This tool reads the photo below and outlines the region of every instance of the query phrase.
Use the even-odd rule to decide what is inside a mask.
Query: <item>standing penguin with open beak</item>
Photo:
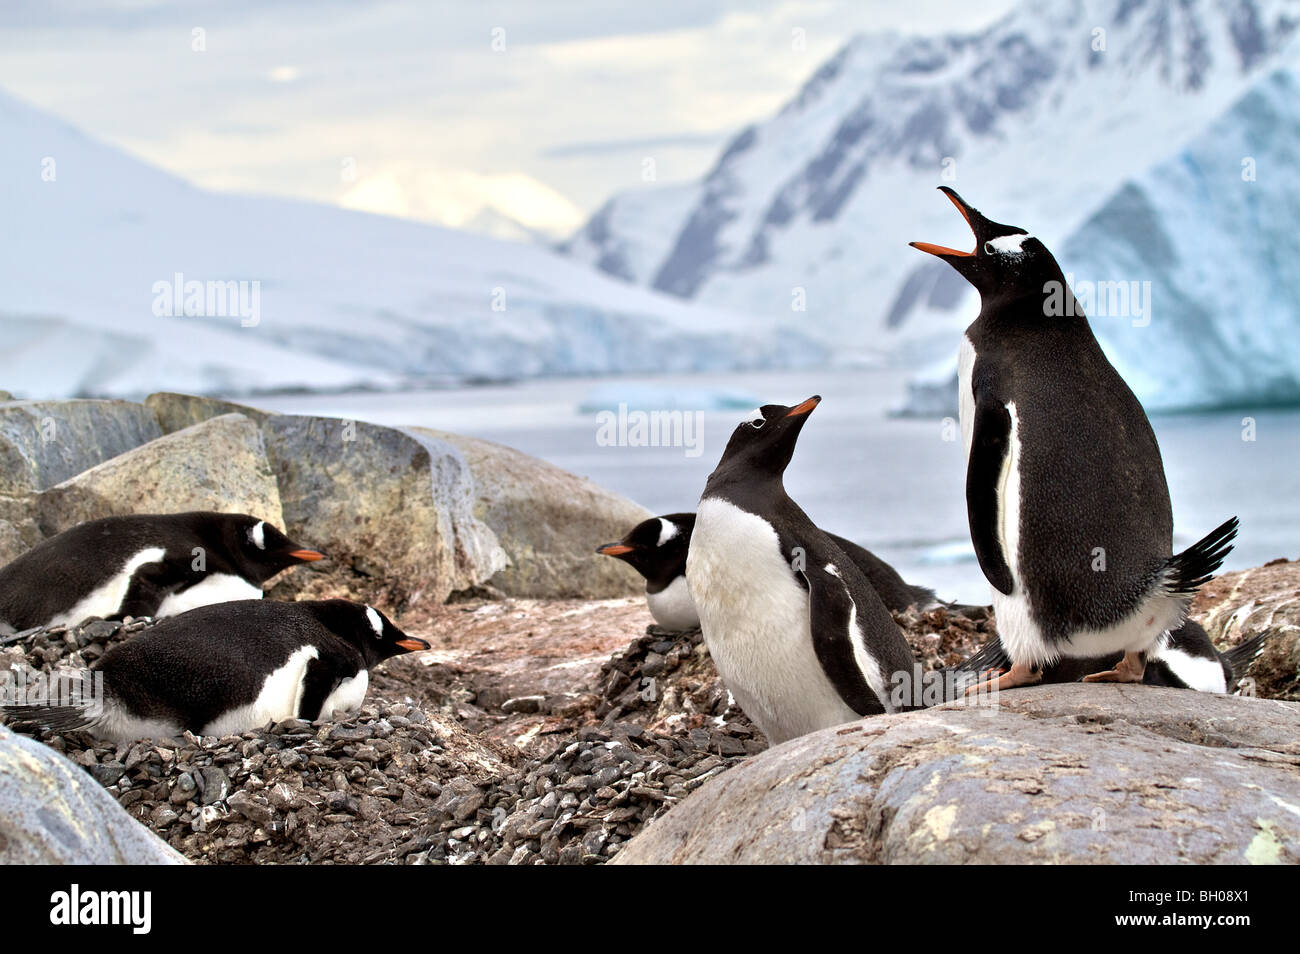
[[[959,408],[967,461],[966,491],[970,532],[979,563],[990,584],[999,634],[1011,669],[980,687],[1006,688],[1039,682],[1042,668],[1065,657],[1091,658],[1123,653],[1114,668],[1088,675],[1084,681],[1142,682],[1148,653],[1182,623],[1192,594],[1221,564],[1237,531],[1235,516],[1182,553],[1172,556],[1172,512],[1157,439],[1139,401],[1104,355],[1051,252],[1025,229],[991,222],[948,187],[940,187],[969,223],[976,245],[970,252],[919,242],[910,244],[949,263],[981,293],[981,312],[964,334],[959,359]]]

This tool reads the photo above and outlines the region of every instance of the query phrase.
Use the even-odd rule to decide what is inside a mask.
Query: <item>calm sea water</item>
[[[862,543],[896,566],[908,581],[934,587],[944,598],[987,602],[988,589],[970,548],[964,497],[964,465],[960,437],[940,422],[890,418],[887,411],[902,395],[905,373],[891,370],[838,370],[679,376],[614,380],[564,379],[449,391],[273,397],[253,402],[267,409],[360,419],[390,425],[421,425],[482,437],[518,448],[622,493],[657,513],[694,509],[706,479],[745,408],[701,411],[698,447],[601,446],[597,410],[578,410],[594,396],[607,402],[624,397],[632,409],[675,398],[680,406],[695,410],[710,405],[717,392],[751,394],[756,403],[794,404],[816,392],[825,399],[806,425],[786,479],[787,490],[820,526]],[[1235,513],[1243,526],[1227,569],[1257,565],[1278,556],[1300,557],[1300,409],[1248,409],[1152,418],[1165,461],[1175,514],[1175,550],[1192,542]],[[1254,440],[1243,440],[1243,418],[1254,420]]]

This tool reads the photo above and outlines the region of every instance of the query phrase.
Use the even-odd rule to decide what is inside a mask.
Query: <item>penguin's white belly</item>
[[[343,680],[327,697],[322,706],[318,719],[324,721],[329,721],[346,718],[360,710],[368,688],[368,670],[363,669],[354,676]]]
[[[1068,641],[1059,644],[1060,655],[1072,657],[1096,657],[1118,652],[1149,652],[1159,647],[1165,634],[1181,625],[1186,611],[1186,602],[1157,592],[1150,596],[1133,612],[1115,624],[1104,629],[1083,629],[1074,631]],[[1164,650],[1164,653],[1177,653],[1177,650]],[[1222,682],[1222,671],[1218,674]]]
[[[214,573],[207,576],[196,584],[182,591],[170,594],[163,600],[155,614],[155,619],[173,616],[202,606],[231,601],[253,599],[261,599],[264,595],[262,589],[235,575]]]
[[[974,400],[972,386],[973,369],[977,355],[973,344],[967,335],[963,335],[959,353],[958,376],[959,410],[959,421],[968,462],[973,438]]]
[[[253,702],[229,710],[203,728],[201,735],[216,736],[234,735],[272,723],[298,717],[304,691],[305,676],[310,662],[320,656],[316,646],[306,645],[294,651],[286,662],[266,677],[257,697]]]
[[[144,565],[162,561],[166,549],[159,547],[148,547],[131,556],[116,574],[89,593],[71,608],[47,621],[45,626],[74,626],[89,617],[108,617],[118,613],[130,587],[132,578],[137,570]]]
[[[860,718],[840,697],[819,663],[812,645],[807,593],[796,581],[793,570],[781,552],[777,533],[764,519],[715,497],[700,502],[688,556],[687,580],[698,611],[704,637],[725,684],[743,710],[774,744],[823,728]]]
[[[656,593],[647,592],[646,598],[649,609],[657,624],[665,629],[679,631],[690,630],[699,627],[699,616],[685,576],[678,577],[667,587]]]

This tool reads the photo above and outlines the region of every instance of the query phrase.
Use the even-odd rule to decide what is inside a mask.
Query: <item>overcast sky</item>
[[[303,197],[459,226],[479,226],[484,205],[552,234],[568,233],[615,190],[641,184],[642,159],[653,156],[659,182],[689,179],[706,171],[731,133],[774,112],[816,67],[854,33],[874,30],[943,31],[981,27],[1009,9],[1012,0],[711,1],[703,0],[513,0],[383,0],[365,3],[336,0],[5,0],[0,5],[0,86],[93,134],[206,187]],[[791,42],[796,27],[804,32],[802,51]]]

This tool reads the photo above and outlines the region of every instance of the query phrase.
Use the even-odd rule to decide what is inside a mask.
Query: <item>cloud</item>
[[[339,204],[353,209],[432,222],[452,227],[464,227],[489,218],[492,214],[508,218],[530,230],[557,237],[568,234],[583,222],[583,212],[558,191],[523,173],[486,175],[470,171],[391,166],[358,176],[357,181],[345,189],[339,199]]]
[[[734,130],[729,129],[695,134],[671,135],[565,143],[540,150],[539,155],[545,158],[565,158],[581,156],[631,152],[639,153],[663,148],[680,147],[718,147]]]

